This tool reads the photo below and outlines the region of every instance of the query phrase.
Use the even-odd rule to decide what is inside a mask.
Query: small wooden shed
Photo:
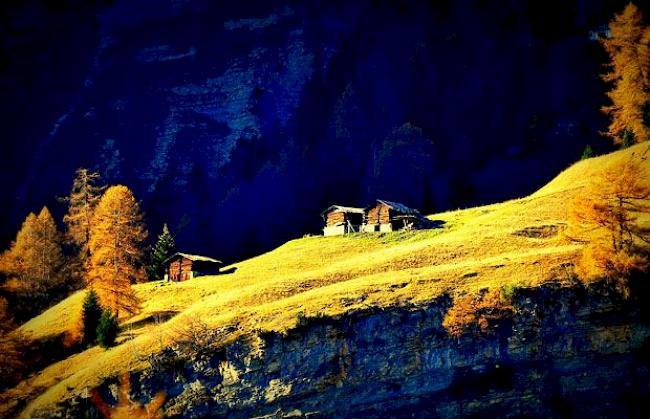
[[[189,280],[195,277],[205,275],[218,274],[222,262],[218,260],[209,257],[178,252],[171,256],[165,260],[166,272],[166,279],[172,281],[182,281]]]
[[[355,232],[359,232],[363,222],[364,212],[362,208],[349,207],[337,205],[332,205],[320,214],[325,223],[323,230],[324,236],[341,235]]]
[[[417,225],[425,220],[418,210],[408,207],[400,203],[383,200],[376,200],[375,202],[364,209],[364,222],[363,231],[370,232],[384,232],[415,228]]]

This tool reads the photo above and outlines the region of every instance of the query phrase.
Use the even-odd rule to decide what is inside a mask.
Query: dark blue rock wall
[[[182,249],[233,261],[266,250],[293,237],[319,230],[318,212],[331,204],[363,205],[377,197],[404,202],[426,213],[529,194],[577,158],[587,142],[599,150],[607,149],[607,141],[597,134],[607,124],[598,109],[605,101],[605,87],[598,77],[605,59],[600,46],[589,38],[589,31],[610,19],[625,1],[381,1],[286,1],[242,2],[122,0],[105,1],[33,0],[3,3],[0,36],[0,101],[3,183],[0,240],[7,245],[26,214],[47,203],[59,216],[64,209],[54,198],[67,194],[75,168],[85,166],[99,170],[108,183],[127,183],[143,203],[152,232],[158,232],[163,221],[175,227],[182,218],[190,222],[176,239]]]

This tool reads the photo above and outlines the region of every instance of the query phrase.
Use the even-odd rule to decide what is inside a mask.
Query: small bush
[[[210,356],[213,351],[214,344],[218,342],[220,338],[219,330],[212,328],[205,322],[200,319],[191,318],[174,328],[175,335],[176,335],[174,347],[181,356],[198,359]]]
[[[506,301],[511,302],[512,302],[515,293],[517,292],[518,288],[516,285],[510,284],[508,284],[501,287],[501,295]]]
[[[330,317],[321,312],[317,312],[312,315],[307,315],[302,311],[297,313],[296,320],[296,327],[303,327],[316,322],[324,320]]]
[[[154,372],[167,372],[171,371],[176,372],[183,372],[184,361],[175,350],[170,347],[166,347],[159,352],[154,352],[141,355],[138,360],[146,362],[150,365],[148,369],[149,373]]]
[[[83,343],[87,345],[91,345],[95,343],[97,339],[97,330],[102,313],[102,308],[99,302],[98,296],[94,290],[90,289],[86,294],[82,308],[82,327]]]
[[[585,160],[593,157],[594,156],[594,152],[591,146],[589,145],[587,145],[584,149],[581,156],[581,160]]]
[[[458,337],[465,333],[471,332],[480,333],[486,333],[496,328],[499,321],[512,315],[513,307],[502,294],[501,290],[489,290],[489,291],[457,297],[443,319],[443,326],[451,336]]]
[[[117,315],[113,314],[109,307],[102,312],[96,331],[98,344],[99,343],[102,347],[107,348],[114,345],[119,329]]]
[[[629,277],[634,272],[641,271],[639,272],[647,271],[650,266],[650,262],[647,256],[641,253],[634,253],[623,250],[614,251],[601,245],[590,243],[584,248],[577,267],[577,271],[580,277],[587,280],[596,279],[603,277],[620,279]]]

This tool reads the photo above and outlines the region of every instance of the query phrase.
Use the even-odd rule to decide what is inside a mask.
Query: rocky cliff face
[[[319,212],[333,203],[363,206],[376,197],[401,201],[426,213],[526,195],[578,158],[585,144],[608,143],[597,134],[606,124],[598,109],[606,100],[599,74],[605,57],[601,47],[588,37],[591,29],[606,22],[626,2],[578,1],[487,2],[479,0],[447,1],[313,1],[103,0],[35,0],[28,2],[4,2],[0,7],[0,128],[5,162],[0,169],[5,188],[0,207],[0,242],[7,244],[28,212],[47,204],[57,213],[63,211],[54,198],[68,193],[74,171],[79,165],[99,170],[107,182],[128,184],[143,203],[151,229],[157,232],[165,221],[173,228],[183,216],[191,221],[176,241],[187,251],[213,254],[223,260],[243,259],[320,227]],[[268,211],[281,216],[260,216],[260,204]]]
[[[608,285],[564,287],[552,284],[536,289],[515,291],[513,298],[514,314],[483,334],[469,333],[458,339],[449,337],[441,323],[450,301],[446,296],[421,307],[393,308],[355,313],[336,319],[318,318],[306,321],[286,335],[266,334],[241,340],[176,367],[145,371],[131,377],[135,399],[144,402],[161,389],[167,393],[166,413],[173,416],[193,417],[212,416],[245,417],[259,416],[366,417],[458,416],[595,417],[645,416],[648,412],[647,398],[650,394],[650,327],[646,298],[624,298]],[[80,414],[90,405],[79,398],[46,415]],[[106,400],[113,400],[115,387],[113,380],[102,387]]]

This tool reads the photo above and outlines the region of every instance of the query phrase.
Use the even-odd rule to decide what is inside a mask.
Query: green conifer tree
[[[620,145],[620,148],[623,149],[630,147],[635,144],[635,139],[634,134],[633,132],[629,130],[625,130],[623,137],[623,139]]]
[[[151,252],[150,259],[150,263],[148,267],[148,275],[151,280],[158,280],[163,279],[165,272],[164,262],[175,250],[175,244],[174,239],[169,230],[167,224],[164,224],[162,232],[158,237],[157,241]]]
[[[96,329],[97,341],[104,349],[114,345],[119,329],[117,314],[114,315],[110,308],[107,308],[103,311]]]
[[[95,291],[91,288],[86,294],[82,307],[83,341],[84,344],[94,344],[97,338],[97,329],[102,313],[102,308],[99,302],[99,298]]]
[[[591,146],[589,145],[587,145],[584,149],[582,154],[581,156],[581,160],[589,159],[590,158],[594,156],[594,152]]]

